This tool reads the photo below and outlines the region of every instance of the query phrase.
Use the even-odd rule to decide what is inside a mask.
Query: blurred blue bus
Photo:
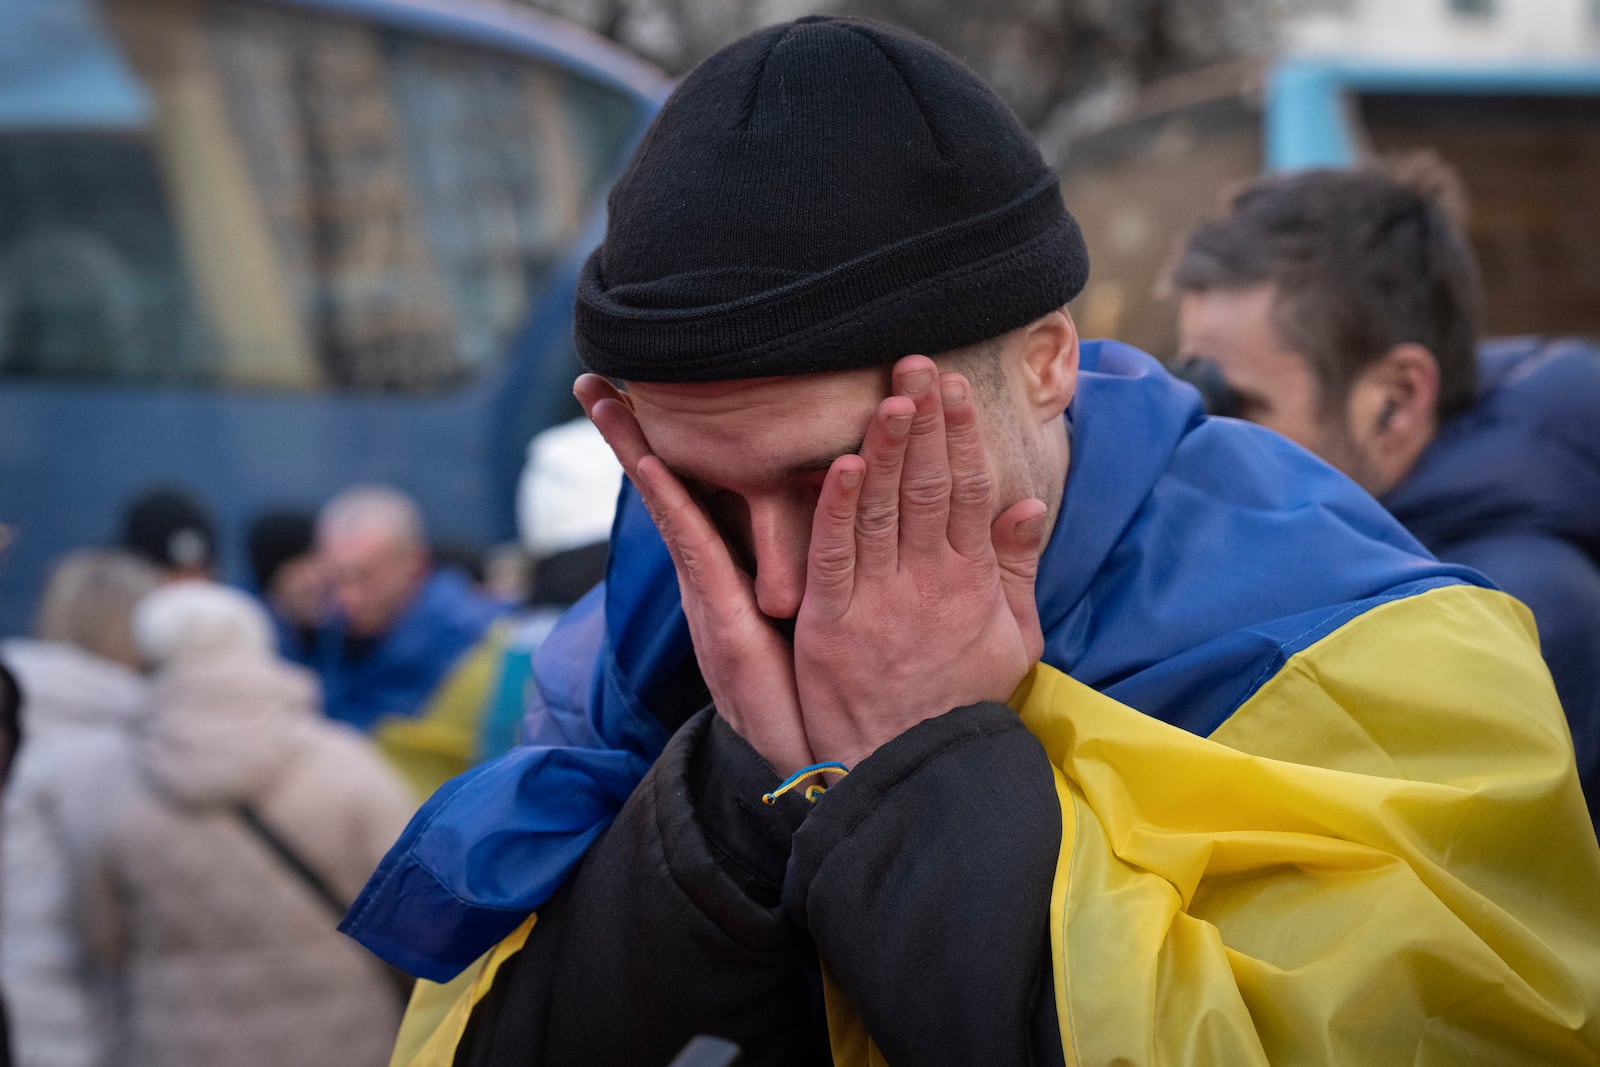
[[[49,562],[73,546],[111,541],[124,503],[156,483],[189,487],[216,512],[226,577],[242,579],[244,527],[263,508],[313,508],[354,481],[391,482],[418,497],[436,540],[485,545],[513,538],[513,488],[531,434],[577,412],[569,391],[577,367],[569,330],[576,269],[601,232],[604,193],[666,92],[663,76],[595,37],[519,8],[460,0],[0,0],[6,33],[0,40],[0,519],[12,536],[0,568],[0,636],[25,630]]]

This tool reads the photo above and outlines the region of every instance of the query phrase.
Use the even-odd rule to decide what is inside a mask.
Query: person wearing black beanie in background
[[[1525,611],[1473,572],[1434,561],[1360,489],[1304,451],[1257,426],[1203,416],[1197,395],[1144,354],[1110,341],[1080,343],[1067,304],[1085,282],[1089,255],[1030,135],[979,78],[930,43],[875,22],[818,16],[761,30],[709,58],[677,86],[610,195],[607,233],[579,279],[575,338],[588,370],[575,392],[626,470],[605,584],[577,604],[538,648],[525,744],[436,792],[380,867],[341,927],[422,982],[393,1062],[486,1065],[729,1062],[695,1037],[737,1045],[741,1064],[861,1064],[1578,1062],[1600,1052],[1600,848],[1588,826],[1564,723]]]
[[[175,486],[159,486],[142,492],[127,503],[122,516],[120,545],[140,555],[159,568],[166,579],[211,578],[217,567],[215,522],[208,507],[189,490]]]

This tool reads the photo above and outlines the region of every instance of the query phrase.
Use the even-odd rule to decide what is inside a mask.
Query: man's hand
[[[575,383],[575,392],[585,411],[607,440],[649,511],[672,557],[679,582],[681,598],[700,668],[719,714],[784,776],[814,761],[801,717],[789,642],[758,609],[750,577],[736,564],[726,544],[700,505],[672,472],[651,451],[639,425],[613,386],[601,377],[585,373]]]
[[[970,387],[959,373],[940,374],[928,358],[912,355],[894,368],[894,392],[877,407],[859,455],[841,456],[829,469],[815,513],[806,588],[795,631],[794,665],[806,737],[818,759],[838,759],[852,766],[915,724],[956,707],[987,700],[1006,701],[1044,647],[1033,591],[1046,508],[1036,498],[1015,502],[991,522],[993,491]]]

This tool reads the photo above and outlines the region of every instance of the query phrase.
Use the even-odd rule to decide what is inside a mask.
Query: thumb
[[[1043,639],[1035,593],[1035,586],[1043,540],[1047,509],[1042,501],[1028,498],[1013,505],[1000,514],[991,526],[991,536],[1003,590],[1012,614],[1019,627],[1031,659],[1037,659],[1043,649]]]

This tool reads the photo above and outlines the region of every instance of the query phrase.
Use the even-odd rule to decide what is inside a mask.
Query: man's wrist
[[[788,790],[768,804],[762,800],[780,785],[780,776],[752,745],[719,715],[712,715],[689,765],[688,782],[691,804],[706,836],[719,853],[719,862],[752,896],[775,907],[785,874],[793,833],[803,823],[812,805],[800,791]]]

